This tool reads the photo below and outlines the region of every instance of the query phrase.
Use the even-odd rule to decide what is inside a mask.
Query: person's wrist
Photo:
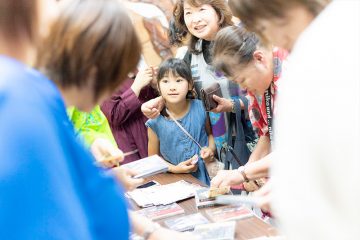
[[[178,172],[177,167],[178,166],[169,166],[169,167],[168,171],[172,173],[177,173]]]
[[[160,229],[162,227],[157,223],[153,223],[148,227],[146,228],[143,235],[143,239],[145,240],[149,240],[154,235],[156,231]]]
[[[138,95],[142,88],[142,86],[141,86],[135,82],[131,85],[131,88],[136,95]]]
[[[244,182],[249,182],[249,178],[247,176],[245,172],[245,166],[240,166],[237,171],[240,172],[240,173],[242,176],[244,180]]]

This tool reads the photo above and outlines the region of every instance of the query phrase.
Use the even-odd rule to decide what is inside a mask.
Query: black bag
[[[248,143],[254,143],[257,137],[252,127],[248,125],[248,110],[248,102],[245,97],[241,96],[240,98],[244,104],[244,109],[246,110],[241,110],[240,101],[235,101],[234,103],[235,113],[230,113],[229,122],[229,130],[228,139],[226,143],[224,143],[221,152],[221,159],[225,165],[225,169],[230,169],[231,164],[232,169],[236,169],[241,166],[245,165],[248,161],[251,152],[248,146]],[[232,136],[232,131],[235,127],[236,136]]]

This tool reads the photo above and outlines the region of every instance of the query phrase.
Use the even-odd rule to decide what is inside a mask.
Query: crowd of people
[[[144,183],[144,179],[134,178],[136,171],[116,166],[156,154],[160,155],[168,164],[170,173],[190,173],[208,187],[238,186],[247,191],[254,191],[256,201],[263,212],[270,213],[281,233],[290,239],[355,239],[359,238],[360,190],[355,183],[359,181],[360,153],[360,4],[357,0],[266,0],[176,0],[168,26],[168,46],[155,39],[153,43],[160,50],[161,65],[146,64],[139,31],[134,28],[134,21],[129,4],[118,0],[77,0],[71,1],[14,0],[0,2],[0,179],[0,239],[129,239],[132,232],[146,239],[196,239],[191,235],[168,230],[131,210],[124,193]],[[237,133],[229,124],[232,113],[242,112],[258,137],[257,143],[245,165],[217,171],[216,177],[210,174],[209,166],[222,159],[222,147]],[[219,84],[223,96],[212,96],[217,108],[206,111],[202,102],[201,90],[215,83]],[[175,58],[170,55],[179,46]]]

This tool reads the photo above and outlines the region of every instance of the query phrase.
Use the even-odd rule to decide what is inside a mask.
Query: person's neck
[[[58,86],[58,88],[64,101],[66,107],[75,106],[77,106],[77,101],[76,101],[79,97],[79,95],[75,88],[65,88]]]
[[[274,55],[272,49],[267,50],[269,51],[263,51],[265,52],[265,56],[267,60],[266,60],[268,63],[268,70],[269,68],[268,75],[266,77],[268,85],[268,89],[270,87],[274,79]]]
[[[190,100],[185,99],[185,100],[179,103],[174,104],[168,103],[166,103],[166,107],[167,109],[174,118],[178,119],[184,117],[187,113],[189,109],[190,104]]]
[[[31,65],[31,67],[34,63],[35,55],[36,55],[35,48],[29,42],[23,41],[19,41],[6,39],[0,36],[0,55],[5,55],[13,58],[27,65]]]

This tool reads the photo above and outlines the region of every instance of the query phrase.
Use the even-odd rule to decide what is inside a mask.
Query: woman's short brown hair
[[[252,31],[256,31],[257,20],[264,19],[283,18],[288,10],[296,6],[303,6],[311,13],[315,16],[317,16],[330,0],[229,0],[229,5],[232,11],[235,16],[240,18],[247,28]]]
[[[197,7],[202,5],[207,4],[213,7],[219,17],[219,24],[220,28],[228,26],[233,25],[232,20],[232,14],[225,0],[178,0],[173,10],[174,26],[180,34],[178,34],[174,37],[178,37],[177,39],[173,39],[172,42],[178,44],[182,42],[187,36],[189,34],[191,35],[189,45],[189,50],[194,53],[195,49],[195,45],[198,40],[198,38],[190,34],[190,33],[186,26],[184,18],[184,3],[185,1],[192,6]]]
[[[104,91],[115,90],[126,77],[129,72],[135,69],[140,57],[141,51],[141,47],[130,19],[126,13],[125,8],[116,0],[102,0],[80,1],[74,2],[61,12],[58,18],[54,23],[47,38],[44,41],[39,50],[37,66],[53,81],[61,87],[65,88],[74,86],[81,87],[88,84],[89,78],[94,77],[94,89],[95,101]]]
[[[34,43],[37,38],[38,26],[38,1],[34,0],[0,0],[0,34],[4,37],[15,41],[27,39]]]

